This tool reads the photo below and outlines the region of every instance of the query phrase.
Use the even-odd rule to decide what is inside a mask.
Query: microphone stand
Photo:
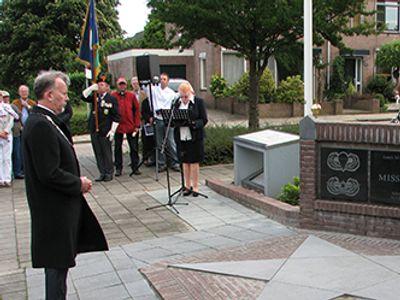
[[[182,163],[180,163],[180,169],[182,186],[175,192],[171,194],[170,178],[169,173],[169,169],[168,165],[169,165],[170,154],[166,153],[165,151],[166,149],[166,144],[168,140],[168,135],[171,128],[172,121],[174,117],[174,112],[176,108],[173,105],[168,121],[168,122],[164,138],[161,148],[161,153],[164,154],[165,152],[166,161],[167,188],[168,194],[168,201],[166,204],[162,204],[151,207],[146,208],[146,210],[149,210],[162,207],[166,207],[166,206],[170,207],[178,214],[180,213],[179,212],[175,207],[174,205],[187,205],[190,203],[177,203],[177,201],[181,193],[183,192],[184,188],[184,179],[183,172]],[[178,192],[179,194],[173,202],[173,196],[177,194]]]

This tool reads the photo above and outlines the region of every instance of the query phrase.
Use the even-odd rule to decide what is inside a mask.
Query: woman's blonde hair
[[[193,88],[189,82],[184,82],[180,84],[178,90],[181,94],[182,93],[186,94],[190,92],[193,95],[195,95],[195,93]]]

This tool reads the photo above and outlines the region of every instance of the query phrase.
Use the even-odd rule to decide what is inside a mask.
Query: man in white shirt
[[[164,171],[166,168],[166,159],[165,155],[160,152],[164,138],[166,134],[166,127],[161,115],[160,110],[163,109],[171,109],[173,103],[176,98],[176,93],[172,89],[168,87],[169,77],[165,72],[160,75],[160,85],[152,87],[152,97],[154,108],[153,110],[155,119],[156,137],[156,142],[158,154],[159,171]],[[169,156],[169,163],[174,170],[179,171],[179,162],[177,156],[177,152],[173,134],[173,130],[171,127],[168,133],[166,152]]]

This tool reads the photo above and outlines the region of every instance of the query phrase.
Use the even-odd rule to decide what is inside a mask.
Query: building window
[[[200,77],[200,89],[203,90],[207,90],[207,84],[206,73],[207,75],[206,68],[206,58],[204,57],[200,57]]]
[[[390,31],[399,31],[399,9],[400,5],[398,1],[379,1],[377,4],[377,20],[376,18],[378,28],[385,28],[385,30]]]
[[[245,61],[243,57],[238,56],[238,53],[229,51],[225,51],[223,52],[222,53],[222,75],[226,80],[229,85],[231,85],[238,81],[241,77],[242,75],[245,71]]]

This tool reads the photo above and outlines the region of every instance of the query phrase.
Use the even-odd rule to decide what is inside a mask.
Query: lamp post
[[[312,18],[313,20],[312,5],[312,0],[304,0],[304,97],[305,101],[304,110],[304,116],[312,115],[311,107],[313,103],[313,25]]]

